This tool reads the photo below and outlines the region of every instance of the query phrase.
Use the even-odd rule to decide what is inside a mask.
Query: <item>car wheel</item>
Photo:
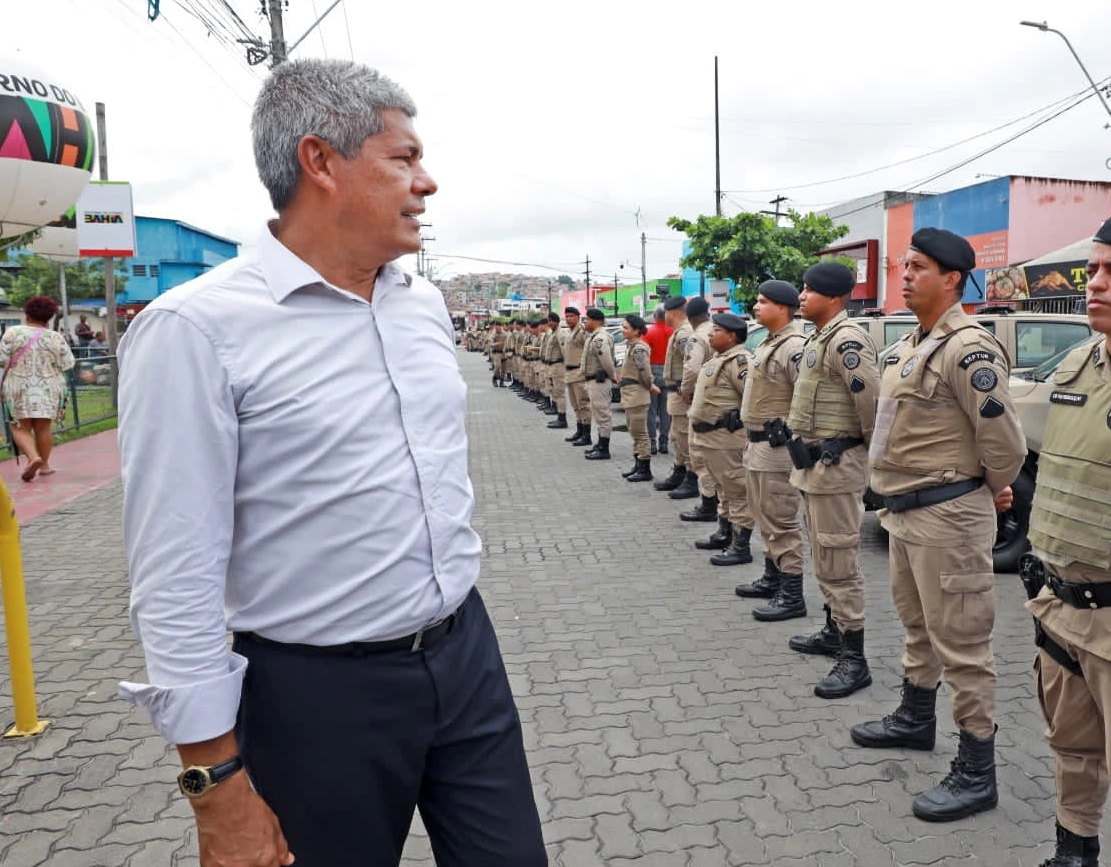
[[[1012,508],[998,515],[997,520],[997,534],[993,549],[993,565],[995,573],[1012,573],[1017,571],[1020,557],[1029,549],[1028,533],[1031,508],[1035,487],[1035,475],[1030,468],[1024,467],[1019,476],[1012,485],[1014,499]]]

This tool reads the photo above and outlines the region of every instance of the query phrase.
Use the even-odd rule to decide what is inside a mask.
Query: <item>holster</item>
[[[799,436],[795,436],[786,442],[786,447],[792,463],[795,468],[800,470],[812,468],[816,463],[811,451],[805,442]]]
[[[1019,560],[1019,576],[1029,599],[1034,599],[1046,584],[1047,573],[1044,563],[1032,553],[1026,553]],[[1072,658],[1069,654],[1046,633],[1041,623],[1037,618],[1033,618],[1035,627],[1035,645],[1071,673],[1082,678],[1084,674],[1078,662]]]

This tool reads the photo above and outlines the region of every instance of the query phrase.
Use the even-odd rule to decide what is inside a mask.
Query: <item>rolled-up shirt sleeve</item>
[[[228,649],[224,594],[234,523],[234,490],[238,453],[238,428],[233,376],[211,335],[173,308],[147,310],[135,320],[120,347],[119,437],[124,485],[123,529],[131,582],[130,622],[144,650],[149,684],[121,682],[119,695],[148,712],[156,729],[171,743],[194,743],[218,736],[233,729],[247,660]]]

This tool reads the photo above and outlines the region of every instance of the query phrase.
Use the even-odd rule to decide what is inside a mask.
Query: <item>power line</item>
[[[342,4],[344,17],[344,21],[348,39],[350,60],[354,61],[354,55],[351,35],[351,31],[346,10],[346,0]]]
[[[560,272],[565,272],[567,267],[557,267],[543,264],[490,259],[446,253],[441,252],[437,254],[439,259],[458,259],[494,264],[510,265],[521,267],[533,267]]]

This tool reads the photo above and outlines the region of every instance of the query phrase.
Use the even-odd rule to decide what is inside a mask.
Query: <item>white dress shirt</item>
[[[452,326],[439,290],[389,264],[378,274],[371,302],[330,284],[266,231],[257,248],[156,299],[137,317],[120,343],[119,435],[124,487],[124,536],[132,583],[131,623],[145,651],[149,684],[120,683],[121,696],[148,710],[156,728],[172,743],[193,743],[223,734],[233,728],[246,661],[227,647],[227,631],[249,631],[277,641],[321,645],[402,637],[450,614],[467,595],[479,573],[481,542],[470,524],[474,496],[468,475],[464,384],[459,371]]]

